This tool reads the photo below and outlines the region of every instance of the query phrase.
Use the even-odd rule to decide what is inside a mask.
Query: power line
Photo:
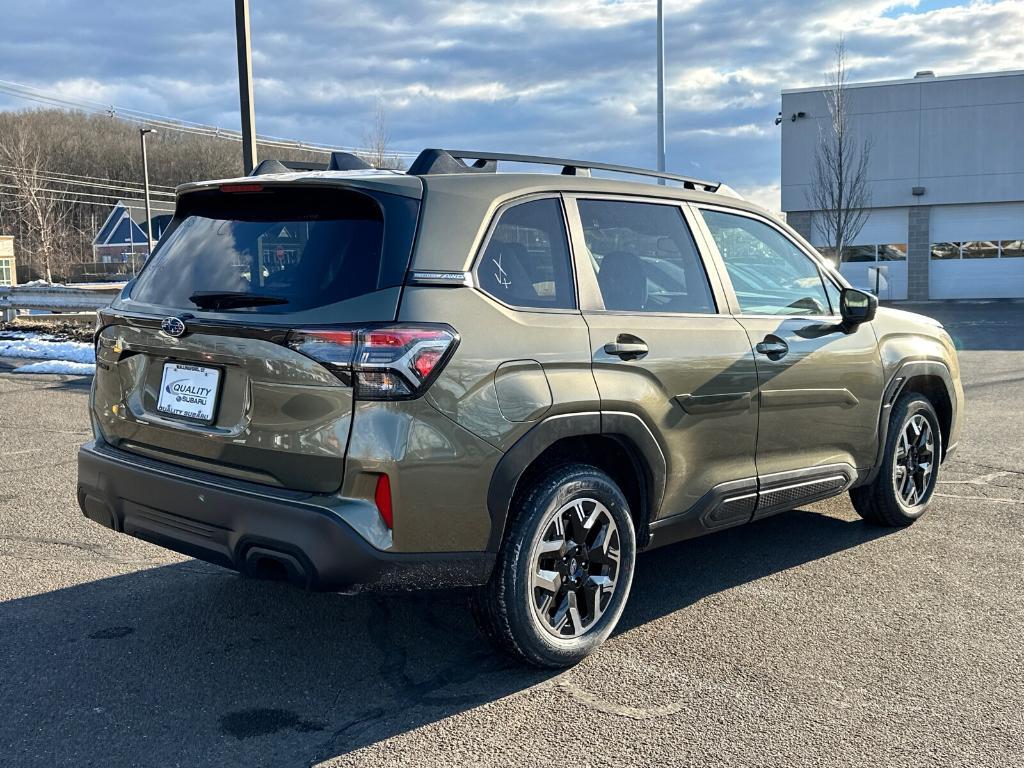
[[[58,184],[62,185],[84,187],[94,189],[104,189],[136,194],[142,194],[144,190],[134,187],[127,187],[119,185],[102,184],[97,182],[91,182],[75,181],[59,178],[52,177],[47,174],[35,174],[30,178],[34,183],[43,182],[51,184]],[[174,199],[177,196],[171,192],[155,191],[150,194]],[[0,179],[6,174],[12,176],[11,172],[4,170],[3,166],[0,166]]]
[[[108,195],[96,193],[92,193],[39,187],[30,187],[29,190],[33,193],[42,193],[61,196],[68,195],[67,197],[60,197],[55,199],[70,203],[85,202],[77,198],[85,197],[96,198],[115,201],[123,201],[123,196]],[[23,190],[24,186],[0,182],[0,188],[5,188],[17,190]],[[173,211],[173,208],[164,208],[164,210]],[[165,201],[157,201],[158,205]],[[13,197],[13,193],[7,193]],[[72,194],[74,198],[70,197]]]
[[[77,205],[102,207],[108,210],[112,208],[111,203],[85,200],[73,200],[63,197],[57,197],[39,196],[38,199],[42,200],[58,202],[68,202]],[[127,200],[121,199],[127,208],[132,209],[144,210],[144,201],[140,200]],[[153,205],[153,210],[162,213],[173,213],[173,209],[161,208]],[[1,200],[3,195],[0,195]]]
[[[207,136],[241,142],[241,132],[143,111],[106,105],[99,102],[82,99],[73,99],[51,94],[38,88],[0,79],[0,91],[16,97],[46,104],[85,111],[94,114],[102,114],[134,123],[142,123],[169,130]],[[272,147],[296,149],[322,154],[328,154],[334,151],[345,151],[372,154],[372,149],[357,147],[342,147],[275,137],[257,135],[257,143]],[[410,159],[416,156],[415,152],[395,150],[387,152],[389,156]]]
[[[142,191],[142,186],[140,182],[128,181],[116,179],[78,174],[74,174],[43,169],[38,170],[19,166],[0,164],[0,169],[5,169],[9,171],[26,172],[32,173],[36,172],[54,176],[66,177],[78,180],[92,180],[129,185],[136,185]],[[172,185],[163,185],[151,183],[151,187],[158,187],[172,191],[176,188]]]

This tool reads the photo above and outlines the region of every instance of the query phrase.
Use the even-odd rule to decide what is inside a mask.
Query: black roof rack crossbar
[[[280,173],[310,171],[335,171],[372,170],[373,166],[354,153],[342,151],[332,151],[329,163],[323,163],[304,161],[293,161],[270,159],[262,160],[250,174],[254,176]]]
[[[581,175],[592,170],[598,170],[616,173],[664,179],[680,183],[686,188],[715,192],[721,186],[721,182],[704,180],[686,176],[636,167],[552,157],[464,150],[425,149],[407,172],[412,175],[423,175],[433,173],[443,173],[493,171],[496,163],[500,161],[542,165],[561,166],[563,175]],[[468,159],[478,161],[471,166],[462,161]]]
[[[282,161],[274,159],[267,159],[260,162],[249,175],[253,176],[300,171],[322,171],[328,169],[328,164],[323,163],[296,161]]]

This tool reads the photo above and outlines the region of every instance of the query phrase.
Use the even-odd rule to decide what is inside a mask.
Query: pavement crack
[[[588,690],[569,680],[560,679],[552,686],[558,691],[572,698],[579,703],[603,713],[633,720],[642,721],[673,716],[689,708],[691,703],[680,701],[649,707],[637,707],[619,704],[608,700]]]
[[[0,540],[30,544],[42,547],[66,547],[84,552],[94,557],[120,565],[161,564],[164,560],[152,557],[134,559],[122,558],[112,554],[101,544],[96,544],[38,537],[0,535]],[[40,559],[38,555],[27,557],[15,554],[10,550],[0,551],[0,555],[20,559]],[[63,556],[54,556],[49,559],[68,559]],[[86,558],[78,558],[80,562]]]

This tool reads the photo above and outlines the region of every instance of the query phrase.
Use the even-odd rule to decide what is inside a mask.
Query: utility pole
[[[146,230],[149,252],[151,253],[153,248],[152,221],[149,179],[148,172],[148,162],[146,136],[151,133],[157,133],[156,129],[148,128],[139,128],[144,176],[144,189],[146,220]]]
[[[657,0],[657,170],[663,173],[666,169],[666,154],[664,88],[665,68],[664,45],[664,23],[663,0]],[[665,186],[665,179],[659,178],[658,183]]]
[[[257,164],[257,156],[252,76],[249,0],[235,0],[236,43],[237,49],[243,159],[244,173],[249,174]]]

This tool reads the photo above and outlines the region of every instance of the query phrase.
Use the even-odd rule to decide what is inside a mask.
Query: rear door
[[[286,345],[290,329],[394,320],[415,230],[419,201],[413,197],[324,185],[317,187],[253,183],[188,192],[180,198],[172,226],[126,295],[104,314],[105,326],[98,336],[93,408],[97,425],[108,444],[143,456],[225,476],[303,492],[332,492],[340,486],[353,409],[351,377]]]
[[[753,508],[756,489],[754,458],[757,425],[756,374],[750,345],[742,326],[727,312],[717,273],[706,270],[692,236],[685,206],[664,200],[579,195],[570,197],[570,218],[583,314],[590,329],[593,369],[601,400],[602,413],[625,412],[639,415],[660,443],[668,464],[666,490],[659,518],[698,509],[707,528],[748,521]],[[732,502],[721,504],[726,495]]]
[[[838,311],[839,288],[810,256],[776,224],[767,218],[730,209],[699,206],[709,246],[717,252],[729,280],[730,301],[755,350],[760,392],[760,413],[756,461],[764,490],[776,482],[810,482],[841,464],[857,469],[869,467],[874,460],[882,383],[882,369],[872,324],[843,328]]]

